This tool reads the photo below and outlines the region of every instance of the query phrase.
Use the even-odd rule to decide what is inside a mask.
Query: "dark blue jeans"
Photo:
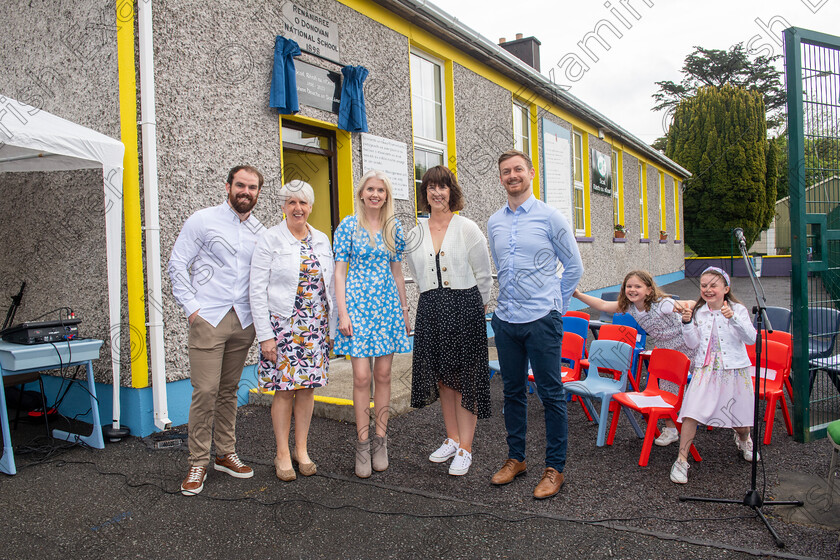
[[[561,380],[561,363],[562,317],[558,311],[551,311],[548,315],[529,323],[508,323],[493,315],[492,322],[504,386],[504,416],[510,457],[519,461],[525,461],[527,421],[527,381],[529,360],[534,376],[538,394],[544,407],[546,431],[546,454],[545,465],[563,473],[565,464],[568,434],[566,402]]]

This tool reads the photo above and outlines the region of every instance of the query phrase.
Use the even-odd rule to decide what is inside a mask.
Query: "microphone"
[[[746,242],[742,228],[734,228],[734,234],[742,250],[746,251],[747,249]]]

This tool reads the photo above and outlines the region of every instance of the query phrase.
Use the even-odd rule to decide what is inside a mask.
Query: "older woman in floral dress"
[[[296,180],[283,186],[280,192],[285,220],[266,231],[258,241],[252,260],[250,287],[251,306],[260,347],[259,380],[261,389],[274,392],[271,413],[277,448],[275,462],[276,476],[288,482],[296,478],[293,462],[297,463],[301,474],[307,477],[316,473],[316,465],[308,455],[307,440],[314,404],[314,388],[326,386],[330,346],[335,325],[334,285],[334,262],[328,236],[307,224],[314,200],[314,191],[308,183]],[[289,436],[293,412],[295,420],[295,450],[290,454]]]

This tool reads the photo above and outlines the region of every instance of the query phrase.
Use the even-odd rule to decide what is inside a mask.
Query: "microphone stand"
[[[754,402],[754,420],[752,430],[753,450],[750,488],[742,500],[679,496],[680,501],[692,501],[717,503],[738,504],[748,507],[753,510],[766,527],[772,536],[778,548],[786,546],[761,510],[762,506],[782,506],[786,505],[803,506],[803,501],[784,501],[764,500],[763,496],[757,491],[757,462],[759,444],[758,427],[761,420],[759,413],[761,377],[762,326],[766,324],[767,332],[772,332],[772,327],[766,313],[766,298],[763,288],[757,278],[746,253],[746,244],[739,235],[739,248],[744,261],[755,293],[758,313],[756,317],[757,327],[755,348],[756,353]]]

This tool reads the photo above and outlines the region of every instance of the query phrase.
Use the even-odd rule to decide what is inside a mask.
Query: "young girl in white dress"
[[[753,460],[753,443],[749,432],[753,424],[754,394],[746,345],[755,342],[756,332],[747,310],[732,294],[728,274],[720,268],[708,267],[700,277],[700,297],[694,310],[685,310],[682,315],[683,335],[688,346],[695,349],[692,379],[686,390],[678,420],[682,423],[679,455],[670,472],[670,480],[675,483],[687,484],[687,457],[698,423],[716,427],[730,427],[735,429],[735,444],[745,460]]]

